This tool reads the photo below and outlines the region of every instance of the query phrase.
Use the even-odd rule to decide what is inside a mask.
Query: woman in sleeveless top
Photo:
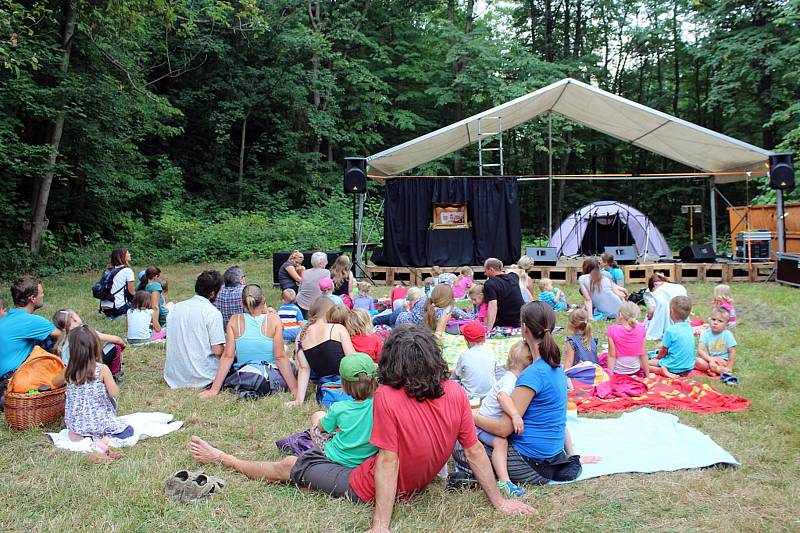
[[[297,272],[296,268],[301,265],[304,259],[304,255],[295,249],[281,266],[278,273],[278,282],[282,290],[291,289],[297,292],[299,288],[299,284],[302,279],[301,275]]]
[[[343,325],[328,323],[327,314],[333,307],[333,303],[327,297],[320,297],[313,304],[309,313],[309,320],[297,338],[298,348],[296,355],[298,369],[297,386],[294,400],[286,403],[290,407],[302,404],[305,398],[311,371],[313,371],[317,382],[321,382],[339,379],[339,363],[344,356],[355,353],[349,334]]]
[[[201,392],[200,397],[209,397],[217,395],[221,389],[232,366],[236,370],[247,364],[269,367],[276,367],[285,381],[290,391],[295,392],[296,382],[284,347],[282,322],[275,312],[267,312],[265,300],[262,289],[257,284],[246,285],[242,292],[242,300],[245,313],[233,315],[227,324],[225,349],[221,357],[215,378],[210,389]],[[264,368],[265,373],[270,369]]]
[[[354,297],[354,290],[356,286],[356,282],[351,270],[351,261],[347,255],[342,254],[335,261],[330,270],[334,286],[333,294],[341,297],[348,307],[351,309]]]

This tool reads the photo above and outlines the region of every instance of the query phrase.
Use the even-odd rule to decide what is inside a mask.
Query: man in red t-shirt
[[[426,489],[446,463],[457,440],[464,449],[470,468],[494,507],[510,514],[534,512],[531,507],[521,502],[504,499],[497,486],[491,464],[482,445],[478,442],[468,399],[462,388],[448,378],[449,372],[432,332],[419,326],[403,325],[395,328],[385,345],[379,365],[381,385],[375,394],[373,404],[373,427],[370,442],[379,448],[379,452],[354,469],[338,465],[312,449],[299,457],[289,457],[277,463],[243,461],[220,451],[193,435],[190,445],[193,456],[200,462],[219,462],[252,478],[276,481],[292,481],[297,485],[317,489],[332,495],[375,504],[371,531],[388,531],[395,498],[407,498]]]

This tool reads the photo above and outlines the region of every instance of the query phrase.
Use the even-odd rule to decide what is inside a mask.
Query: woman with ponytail
[[[602,275],[599,263],[595,258],[588,258],[583,262],[582,269],[583,274],[578,279],[581,294],[584,298],[585,306],[591,319],[595,317],[610,318],[615,318],[618,310],[627,297],[624,289],[612,283],[610,277]]]
[[[534,301],[523,306],[521,310],[521,324],[523,337],[531,353],[533,361],[519,376],[511,398],[517,411],[522,414],[523,430],[517,435],[511,419],[507,414],[498,419],[491,419],[475,413],[473,417],[477,426],[497,436],[510,437],[511,445],[508,449],[508,473],[511,481],[517,484],[545,484],[551,480],[568,481],[576,479],[582,471],[580,457],[573,455],[566,428],[567,384],[561,364],[561,353],[552,333],[556,323],[556,312],[544,302]],[[460,466],[464,466],[458,448],[453,456]]]
[[[294,392],[296,388],[296,381],[286,354],[281,320],[276,313],[267,311],[264,293],[259,285],[249,284],[242,291],[242,302],[244,313],[233,315],[228,322],[226,329],[226,341],[214,381],[209,389],[200,393],[200,397],[210,397],[218,394],[231,368],[237,370],[246,365],[256,366],[264,375],[282,378],[284,388]],[[276,386],[275,382],[270,378],[271,385]]]

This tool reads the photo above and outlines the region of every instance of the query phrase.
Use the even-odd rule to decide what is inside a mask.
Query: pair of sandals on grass
[[[222,491],[226,484],[225,480],[219,477],[195,471],[182,470],[177,472],[166,481],[165,488],[165,492],[166,496],[172,499],[183,501],[198,500],[212,495]]]

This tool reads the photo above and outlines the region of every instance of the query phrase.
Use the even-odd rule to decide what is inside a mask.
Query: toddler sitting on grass
[[[378,386],[376,365],[368,355],[361,353],[354,353],[342,358],[339,369],[344,392],[351,396],[352,400],[339,401],[332,404],[328,412],[318,411],[311,415],[311,434],[316,448],[305,453],[321,453],[330,460],[345,467],[354,468],[379,451],[370,441],[373,424],[373,397]]]
[[[499,419],[506,413],[511,417],[515,434],[521,434],[524,430],[524,422],[511,397],[516,385],[517,379],[523,370],[532,363],[532,356],[526,344],[520,340],[509,351],[508,358],[506,364],[507,372],[496,383],[485,397],[479,409],[477,414],[490,418]],[[521,496],[525,494],[525,490],[510,481],[507,465],[508,442],[506,438],[494,435],[480,428],[476,428],[479,441],[486,445],[493,447],[491,462],[498,480],[498,487],[508,496]]]
[[[567,308],[566,295],[559,289],[555,289],[552,280],[548,278],[541,278],[538,282],[540,292],[538,297],[540,301],[546,303],[558,312],[565,311]]]
[[[700,335],[695,366],[697,370],[704,371],[711,375],[716,374],[733,373],[737,342],[728,327],[730,314],[726,309],[718,307],[712,309],[707,328]]]
[[[676,296],[670,302],[670,317],[674,324],[666,328],[662,341],[662,345],[655,359],[648,362],[650,372],[662,375],[669,378],[675,378],[688,375],[694,368],[696,355],[695,356],[694,334],[693,330],[687,319],[691,313],[692,305],[691,300],[686,296]]]

